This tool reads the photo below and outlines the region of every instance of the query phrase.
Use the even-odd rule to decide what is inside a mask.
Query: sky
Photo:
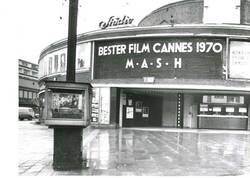
[[[23,59],[37,64],[41,51],[50,44],[64,38],[67,38],[68,24],[68,0],[14,0],[14,2],[11,6],[11,11],[8,18],[13,20],[6,21],[10,24],[13,25],[14,31],[16,49],[14,55],[16,59]],[[98,25],[100,21],[107,21],[110,16],[115,16],[122,17],[126,15],[134,19],[133,25],[137,25],[141,19],[157,8],[172,2],[179,1],[177,0],[79,0],[78,15],[78,27],[77,34],[99,29]]]
[[[52,43],[62,39],[67,38],[68,26],[68,6],[69,0],[8,0],[1,2],[0,10],[0,19],[1,23],[4,22],[5,29],[0,28],[0,29],[5,31],[0,33],[4,38],[0,40],[2,43],[5,38],[4,44],[9,43],[10,47],[15,46],[15,53],[12,54],[15,59],[21,59],[36,63],[38,62],[39,56],[42,50]],[[179,1],[181,0],[79,0],[78,11],[78,27],[77,34],[99,29],[98,24],[102,21],[107,21],[110,16],[122,17],[126,15],[134,19],[133,25],[137,25],[143,17],[144,17],[154,10],[160,7],[173,2]],[[217,21],[222,19],[219,19],[227,17],[230,19],[238,16],[232,13],[233,10],[229,10],[227,15],[224,11],[224,16],[214,16],[213,13],[208,12],[206,17],[208,17],[207,21]],[[213,7],[224,7],[228,4],[230,7],[230,3],[234,3],[241,0],[208,0],[216,5]],[[11,32],[13,40],[10,41],[6,35]],[[15,45],[11,43],[15,41]]]

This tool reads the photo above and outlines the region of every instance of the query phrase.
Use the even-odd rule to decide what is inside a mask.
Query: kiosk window
[[[203,112],[207,112],[208,110],[208,105],[201,104],[200,107],[200,111]]]
[[[221,107],[213,107],[213,112],[221,112]]]
[[[234,111],[234,107],[226,107],[226,112],[231,113],[235,112]]]
[[[228,96],[227,99],[227,103],[234,103],[239,104],[243,104],[244,103],[244,99],[243,98],[245,97],[235,96]],[[243,100],[243,103],[242,102]]]
[[[241,113],[247,113],[247,108],[241,107],[239,109],[240,114]]]
[[[80,119],[83,117],[84,113],[83,98],[82,94],[68,93],[52,93],[52,118],[65,118]]]

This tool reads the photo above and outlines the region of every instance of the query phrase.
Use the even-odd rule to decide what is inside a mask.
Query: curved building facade
[[[249,123],[250,95],[250,49],[249,0],[233,0],[228,8],[235,9],[231,13],[237,14],[231,19],[215,19],[221,22],[212,23],[211,9],[215,13],[217,6],[206,0],[186,0],[164,6],[154,11],[141,20],[137,27],[130,27],[100,30],[79,35],[77,44],[76,57],[76,81],[90,83],[93,87],[92,112],[91,124],[124,127],[162,127],[185,128],[234,129],[240,129],[245,130],[250,129]],[[67,40],[61,40],[50,45],[41,52],[39,62],[40,108],[44,107],[44,80],[50,80],[64,81],[65,77],[67,49]],[[46,116],[45,111],[41,109],[43,120]]]

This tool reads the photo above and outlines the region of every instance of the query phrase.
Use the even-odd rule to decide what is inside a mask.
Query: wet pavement
[[[199,176],[243,175],[245,176],[250,175],[250,131],[244,131],[208,130],[182,129],[146,128],[142,129],[138,128],[110,129],[96,129],[88,128],[84,131],[83,142],[83,156],[86,162],[85,166],[82,170],[68,171],[54,171],[52,167],[53,145],[53,130],[49,129],[45,126],[37,125],[27,122],[21,122],[19,129],[19,175],[108,175],[119,176],[134,175],[143,176],[147,175],[162,176],[184,176],[188,175]]]

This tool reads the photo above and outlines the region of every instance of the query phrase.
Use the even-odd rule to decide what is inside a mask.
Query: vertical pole
[[[67,68],[66,77],[66,81],[71,82],[75,82],[75,68],[76,52],[77,34],[77,20],[78,4],[78,0],[70,0],[69,5],[69,14],[68,33],[68,43],[67,54]]]
[[[82,127],[61,126],[63,127],[54,127],[54,147],[53,164],[53,168],[57,170],[66,170],[81,169],[83,164],[82,155],[82,131],[83,131]],[[75,82],[75,66],[76,54],[77,32],[77,18],[78,4],[78,0],[70,0],[69,5],[69,13],[68,34],[68,38],[67,59],[67,63],[66,82]]]

